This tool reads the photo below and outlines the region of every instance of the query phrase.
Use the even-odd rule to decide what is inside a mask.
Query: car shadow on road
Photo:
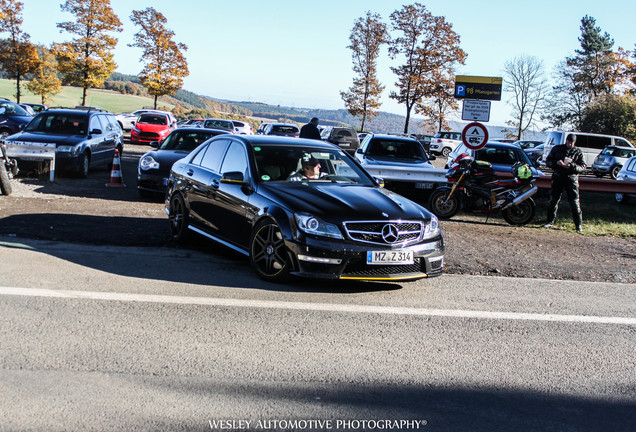
[[[202,237],[195,237],[185,246],[174,242],[171,238],[167,219],[99,216],[68,214],[22,214],[3,218],[0,227],[0,236],[5,236],[4,247],[20,247],[24,244],[39,251],[83,266],[121,276],[198,285],[207,285],[291,292],[312,292],[351,293],[395,290],[403,287],[401,283],[304,279],[294,278],[289,284],[275,284],[260,280],[252,270],[246,257]]]

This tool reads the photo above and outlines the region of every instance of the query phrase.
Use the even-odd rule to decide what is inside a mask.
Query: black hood
[[[289,183],[262,183],[259,187],[259,193],[273,201],[285,205],[290,212],[305,212],[319,217],[327,221],[335,222],[354,218],[358,220],[365,218],[369,220],[402,219],[428,219],[432,216],[427,210],[407,199],[388,190],[377,187],[356,185],[349,184],[288,182]]]

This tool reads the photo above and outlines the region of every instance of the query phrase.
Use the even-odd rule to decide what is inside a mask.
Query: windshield
[[[167,125],[167,117],[163,115],[147,114],[141,114],[138,120],[137,119],[137,123],[151,124],[160,125]]]
[[[429,161],[420,143],[415,141],[382,139],[374,139],[369,145],[369,149],[366,155],[378,158],[393,159],[399,159],[403,161],[410,161],[418,163]]]
[[[75,135],[85,135],[87,132],[86,116],[62,113],[55,113],[53,112],[41,114],[36,117],[29,123],[25,129],[28,132],[41,132],[54,134]]]
[[[162,150],[171,150],[192,151],[201,144],[217,134],[202,132],[181,132],[177,131],[172,133],[162,144],[159,149]]]
[[[258,179],[263,182],[302,182],[307,183],[312,182],[328,183],[330,182],[352,184],[375,185],[370,177],[362,169],[358,167],[344,151],[339,149],[303,148],[288,146],[257,146],[253,149]]]
[[[31,114],[27,112],[24,108],[17,104],[10,102],[5,101],[0,103],[0,115],[15,116],[31,116]]]
[[[233,130],[233,123],[229,121],[223,120],[205,120],[203,127],[208,128],[215,128],[220,129]]]

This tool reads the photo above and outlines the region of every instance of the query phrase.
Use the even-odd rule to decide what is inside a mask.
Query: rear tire
[[[520,226],[528,224],[535,217],[536,206],[534,202],[531,198],[529,198],[517,205],[508,208],[502,212],[504,220],[511,225]]]
[[[173,195],[170,201],[170,212],[169,216],[171,232],[173,240],[184,244],[189,238],[189,232],[188,228],[189,222],[189,212],[186,206],[184,198],[178,193]]]
[[[429,199],[429,208],[439,219],[449,219],[459,212],[460,204],[457,194],[455,194],[448,200],[448,196],[452,189],[445,187],[435,189]]]
[[[12,192],[12,188],[8,174],[6,169],[4,160],[0,158],[0,190],[3,195],[10,195]]]
[[[628,203],[629,199],[627,194],[616,193],[615,195],[615,199],[618,204],[624,205]]]
[[[615,180],[617,179],[618,174],[622,167],[623,166],[617,165],[616,165],[612,167],[610,171],[610,177]]]
[[[448,157],[452,150],[450,148],[446,147],[444,147],[441,152],[442,156],[447,158]]]

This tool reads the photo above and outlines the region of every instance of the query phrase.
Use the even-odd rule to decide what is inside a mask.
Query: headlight
[[[431,219],[429,223],[427,223],[425,228],[424,233],[423,239],[427,239],[432,238],[437,236],[442,233],[441,232],[438,219],[435,215],[431,215]]]
[[[308,234],[328,237],[342,239],[343,237],[340,231],[336,225],[325,222],[311,215],[299,214],[295,214],[296,222],[300,230]]]
[[[74,154],[76,152],[76,148],[73,146],[58,146],[56,149],[57,152],[64,153],[70,153]]]
[[[132,127],[131,132],[132,133],[136,134],[140,133],[140,130],[135,127]]]
[[[140,160],[139,165],[142,170],[159,169],[160,165],[153,157],[149,155],[144,155]]]

